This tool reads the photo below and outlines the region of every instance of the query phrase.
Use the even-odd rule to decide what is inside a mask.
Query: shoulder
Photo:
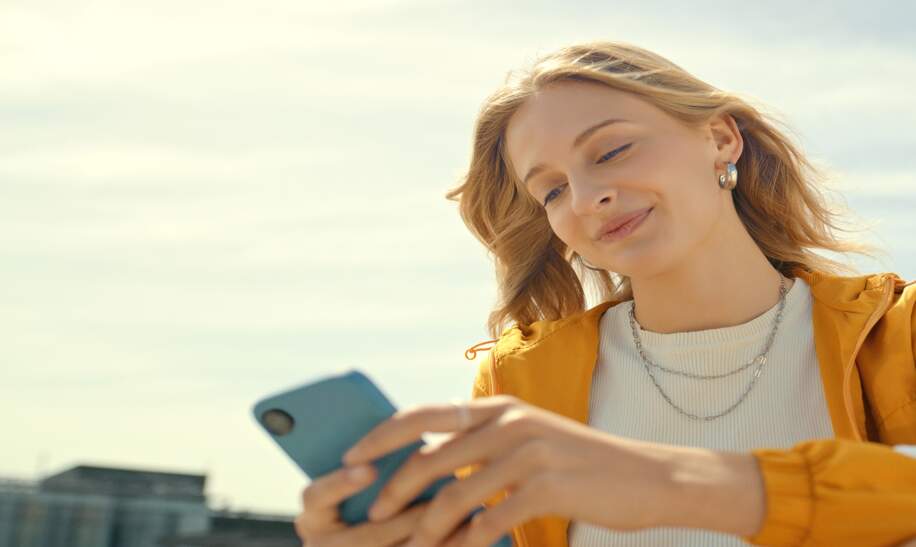
[[[894,300],[908,302],[911,307],[916,300],[916,280],[905,280],[898,277],[895,281],[894,294]]]
[[[609,308],[620,302],[614,301],[606,301],[593,306],[587,309],[556,319],[545,319],[526,324],[516,324],[504,330],[494,347],[491,354],[497,359],[530,351],[542,345],[579,334],[588,333],[596,329],[602,315]]]
[[[913,281],[906,281],[897,274],[892,272],[874,273],[846,276],[822,272],[813,272],[797,270],[795,276],[803,280],[809,287],[813,298],[822,305],[844,311],[851,311],[871,309],[882,304],[895,304],[899,302],[912,305],[916,298],[916,286]]]
[[[474,396],[489,395],[500,392],[498,378],[500,372],[508,366],[514,368],[535,362],[546,354],[555,351],[570,351],[576,347],[591,347],[595,345],[600,318],[607,309],[619,303],[618,301],[606,301],[575,313],[556,319],[547,319],[521,324],[517,323],[505,329],[497,339],[486,341],[492,344],[479,365],[474,383]],[[471,360],[476,351],[470,353],[466,352],[466,357]],[[482,344],[477,344],[471,348],[476,348]]]
[[[884,313],[882,319],[886,323],[891,323],[890,328],[908,331],[916,343],[916,281],[912,280],[906,281],[897,277],[889,290],[890,294],[888,298],[889,302],[887,309]]]

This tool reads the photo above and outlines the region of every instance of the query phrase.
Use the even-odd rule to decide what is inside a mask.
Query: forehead
[[[663,112],[636,95],[593,82],[580,82],[564,81],[549,84],[527,99],[511,117],[506,129],[506,145],[508,156],[520,180],[531,165],[539,161],[547,161],[556,154],[566,155],[576,136],[584,129],[601,120],[612,117],[622,118],[643,126],[649,126],[665,123]]]

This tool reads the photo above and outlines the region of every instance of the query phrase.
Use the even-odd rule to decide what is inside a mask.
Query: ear
[[[727,162],[737,163],[743,150],[743,139],[734,117],[726,113],[722,113],[712,118],[708,123],[708,130],[713,142],[716,147],[716,166],[724,166]]]

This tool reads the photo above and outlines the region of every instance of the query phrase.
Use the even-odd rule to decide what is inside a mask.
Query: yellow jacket
[[[754,545],[791,546],[888,546],[916,536],[916,328],[916,286],[890,274],[842,277],[799,270],[794,273],[810,284],[813,301],[812,316],[815,346],[826,398],[836,439],[809,439],[788,449],[762,448],[752,450],[762,472],[766,493],[766,517],[757,534],[741,538]],[[498,338],[468,348],[465,357],[472,360],[479,349],[491,349],[479,366],[471,398],[507,393],[527,402],[587,424],[589,393],[598,347],[598,326],[602,313],[617,302],[605,302],[572,316],[506,328]],[[528,521],[511,530],[517,547],[567,547],[568,518],[542,516]],[[461,480],[478,469],[477,464],[457,469],[454,475]],[[488,508],[506,497],[505,489],[484,502]]]

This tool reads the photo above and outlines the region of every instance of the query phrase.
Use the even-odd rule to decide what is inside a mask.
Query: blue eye
[[[609,152],[600,158],[598,163],[605,161],[615,156],[619,153],[630,147],[633,143],[629,143]],[[543,204],[545,205],[550,202],[557,191],[559,190],[560,186],[558,186],[553,189],[545,196]]]
[[[604,156],[601,157],[600,160],[607,160],[628,148],[633,144],[629,143],[616,149],[609,152]]]
[[[545,196],[543,204],[545,205],[551,201],[552,199],[552,195],[553,197],[559,188],[559,186],[553,189]]]

